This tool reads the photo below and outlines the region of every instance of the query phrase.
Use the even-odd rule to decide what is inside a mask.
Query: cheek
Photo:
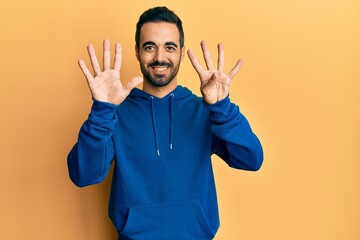
[[[145,66],[149,64],[149,59],[144,57],[143,55],[142,57],[140,57],[139,61],[141,65]]]
[[[151,61],[152,57],[152,55],[148,53],[143,52],[139,54],[139,61],[146,64],[147,63],[150,61]]]
[[[180,55],[176,56],[175,56],[171,59],[172,63],[177,64],[175,65],[181,64],[179,63],[183,60],[182,59]]]

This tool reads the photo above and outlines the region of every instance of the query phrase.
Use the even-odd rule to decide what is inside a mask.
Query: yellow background
[[[107,212],[110,178],[98,185],[80,189],[71,184],[67,173],[66,156],[76,139],[80,126],[87,116],[91,105],[91,98],[84,78],[77,65],[77,58],[87,58],[86,45],[91,42],[99,49],[105,37],[123,44],[123,59],[122,77],[124,81],[140,74],[134,53],[134,31],[139,15],[150,7],[165,4],[183,19],[186,47],[191,48],[200,56],[200,40],[206,39],[216,59],[216,42],[224,42],[226,67],[230,70],[239,56],[245,63],[231,85],[231,100],[238,104],[262,142],[265,153],[264,165],[258,173],[232,170],[215,157],[214,162],[220,208],[221,226],[216,239],[277,240],[321,240],[360,240],[360,4],[359,0],[313,0],[191,1],[73,0],[50,1],[1,0],[0,5],[0,161],[0,240],[37,239],[95,240],[116,239],[116,232],[107,216]],[[198,94],[199,81],[187,58],[180,69],[179,83],[188,87]]]

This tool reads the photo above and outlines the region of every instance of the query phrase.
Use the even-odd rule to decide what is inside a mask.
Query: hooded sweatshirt
[[[215,104],[207,104],[185,87],[178,86],[174,91],[162,98],[152,96],[136,88],[132,90],[129,96],[119,106],[94,100],[89,116],[81,127],[77,142],[68,155],[68,165],[70,178],[79,187],[99,183],[108,175],[111,164],[115,163],[112,182],[109,206],[109,215],[119,234],[119,239],[130,240],[198,240],[213,239],[219,227],[219,218],[215,184],[210,155],[216,154],[231,167],[239,169],[257,171],[263,162],[262,147],[246,119],[240,112],[238,107],[227,97]]]

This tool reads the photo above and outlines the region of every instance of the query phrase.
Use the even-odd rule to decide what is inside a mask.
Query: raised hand
[[[92,44],[88,45],[88,51],[90,59],[94,73],[94,77],[88,69],[85,63],[82,59],[78,61],[80,67],[87,80],[92,96],[96,100],[110,103],[119,105],[129,94],[132,89],[143,81],[143,77],[135,77],[125,84],[124,85],[120,79],[120,72],[122,60],[122,52],[121,45],[118,43],[115,44],[115,50],[114,65],[111,69],[110,58],[110,41],[106,39],[103,43],[103,69],[101,69],[100,65],[96,56],[95,50]]]
[[[201,83],[200,88],[204,101],[209,104],[213,104],[227,97],[229,93],[229,87],[232,79],[240,69],[242,64],[242,60],[240,58],[237,62],[234,68],[227,74],[223,72],[224,64],[224,48],[223,44],[219,43],[218,46],[218,62],[217,70],[214,68],[210,53],[207,46],[206,42],[202,40],[201,45],[203,56],[207,67],[206,71],[198,61],[193,52],[189,49],[187,53],[190,60],[193,66],[198,74],[200,78]]]

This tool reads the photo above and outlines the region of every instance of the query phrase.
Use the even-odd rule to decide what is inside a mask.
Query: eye
[[[173,46],[167,46],[166,49],[168,51],[173,52],[171,51],[176,51],[176,48]]]
[[[152,45],[148,45],[144,47],[144,50],[147,51],[153,51],[155,48],[156,47]]]

